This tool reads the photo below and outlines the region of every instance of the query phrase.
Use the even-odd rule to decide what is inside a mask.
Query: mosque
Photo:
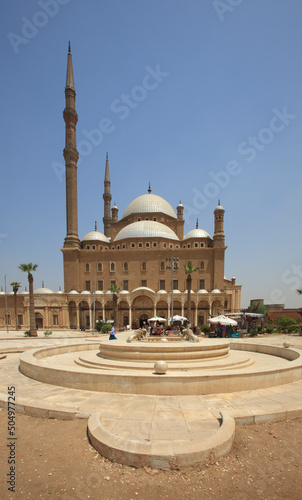
[[[106,155],[103,198],[104,203],[103,232],[96,230],[89,232],[80,240],[78,233],[77,184],[77,171],[78,153],[76,143],[76,126],[78,118],[75,106],[75,90],[71,52],[69,46],[65,92],[66,106],[63,114],[66,128],[64,156],[66,169],[66,208],[67,230],[62,250],[64,263],[64,291],[55,292],[43,286],[35,290],[35,315],[38,328],[49,329],[63,328],[82,329],[91,328],[94,319],[113,320],[113,297],[110,287],[115,284],[118,288],[118,321],[121,326],[137,327],[150,317],[159,316],[168,320],[173,315],[187,316],[187,285],[185,267],[190,261],[197,270],[192,275],[191,313],[192,323],[199,325],[206,323],[210,315],[239,312],[241,307],[241,285],[236,285],[235,278],[229,280],[224,277],[225,246],[224,223],[224,209],[219,202],[214,211],[214,236],[197,226],[184,235],[184,207],[180,202],[175,211],[168,201],[153,193],[150,184],[147,192],[135,198],[128,206],[120,219],[116,204],[112,205],[109,160]],[[27,292],[20,292],[17,299],[17,323],[25,330],[29,325],[29,298]],[[8,296],[8,315],[10,328],[15,327],[14,298],[12,292]],[[0,292],[0,328],[5,328],[4,292]]]

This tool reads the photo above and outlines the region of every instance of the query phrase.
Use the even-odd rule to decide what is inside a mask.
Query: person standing
[[[115,330],[114,323],[111,328],[109,339],[109,340],[113,340],[115,339],[116,341],[117,337],[115,335]]]

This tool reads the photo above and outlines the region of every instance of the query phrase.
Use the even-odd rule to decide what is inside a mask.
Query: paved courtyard
[[[132,440],[144,442],[172,442],[193,443],[197,440],[209,440],[211,436],[215,438],[219,429],[222,415],[234,418],[237,424],[247,424],[269,422],[302,416],[302,381],[270,388],[222,394],[179,396],[158,396],[118,394],[71,389],[38,382],[21,374],[18,368],[19,353],[32,348],[64,345],[95,341],[97,345],[101,336],[69,331],[53,332],[52,338],[44,338],[43,333],[37,338],[25,338],[21,332],[0,332],[0,355],[1,359],[0,382],[0,406],[6,406],[8,386],[15,386],[17,399],[16,411],[29,415],[50,418],[87,418],[91,415],[98,414],[102,428],[111,435],[117,436],[128,443]],[[302,337],[295,335],[272,335],[245,339],[250,343],[267,344],[282,346],[284,341],[288,340],[293,348],[302,350]],[[121,333],[120,336],[128,336],[129,333]]]

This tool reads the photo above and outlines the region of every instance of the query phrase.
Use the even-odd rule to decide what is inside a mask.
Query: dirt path
[[[90,499],[115,500],[146,499],[150,500],[167,499],[201,499],[206,498],[243,500],[248,499],[280,499],[297,500],[302,498],[302,419],[254,426],[237,427],[235,443],[231,452],[216,463],[179,471],[163,471],[147,469],[137,469],[112,463],[101,457],[90,445],[86,436],[86,421],[80,420],[69,421],[47,420],[20,415],[16,416],[16,432],[18,445],[16,452],[16,493],[10,493],[6,482],[9,469],[8,460],[9,454],[7,424],[7,410],[0,410],[0,433],[2,446],[0,452],[0,468],[1,474],[0,497],[4,499],[44,499],[48,498],[80,500]]]

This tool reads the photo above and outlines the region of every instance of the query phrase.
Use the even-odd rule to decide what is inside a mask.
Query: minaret
[[[225,247],[224,223],[224,215],[225,211],[224,209],[220,204],[220,200],[218,200],[218,205],[215,210],[214,213],[214,246],[217,247]]]
[[[105,177],[104,182],[104,192],[103,196],[104,202],[104,215],[103,219],[104,227],[104,235],[108,237],[108,239],[111,235],[111,214],[110,216],[111,208],[111,201],[112,197],[110,191],[110,182],[109,165],[108,154],[107,152],[106,157]]]
[[[78,237],[78,224],[77,201],[77,163],[79,156],[76,146],[76,125],[78,120],[78,116],[75,109],[75,101],[76,95],[74,83],[72,59],[69,41],[67,68],[67,71],[65,93],[66,107],[63,113],[65,124],[66,135],[65,136],[65,147],[63,154],[65,159],[66,179],[66,205],[67,233],[64,243],[64,247],[80,248],[80,241]]]

